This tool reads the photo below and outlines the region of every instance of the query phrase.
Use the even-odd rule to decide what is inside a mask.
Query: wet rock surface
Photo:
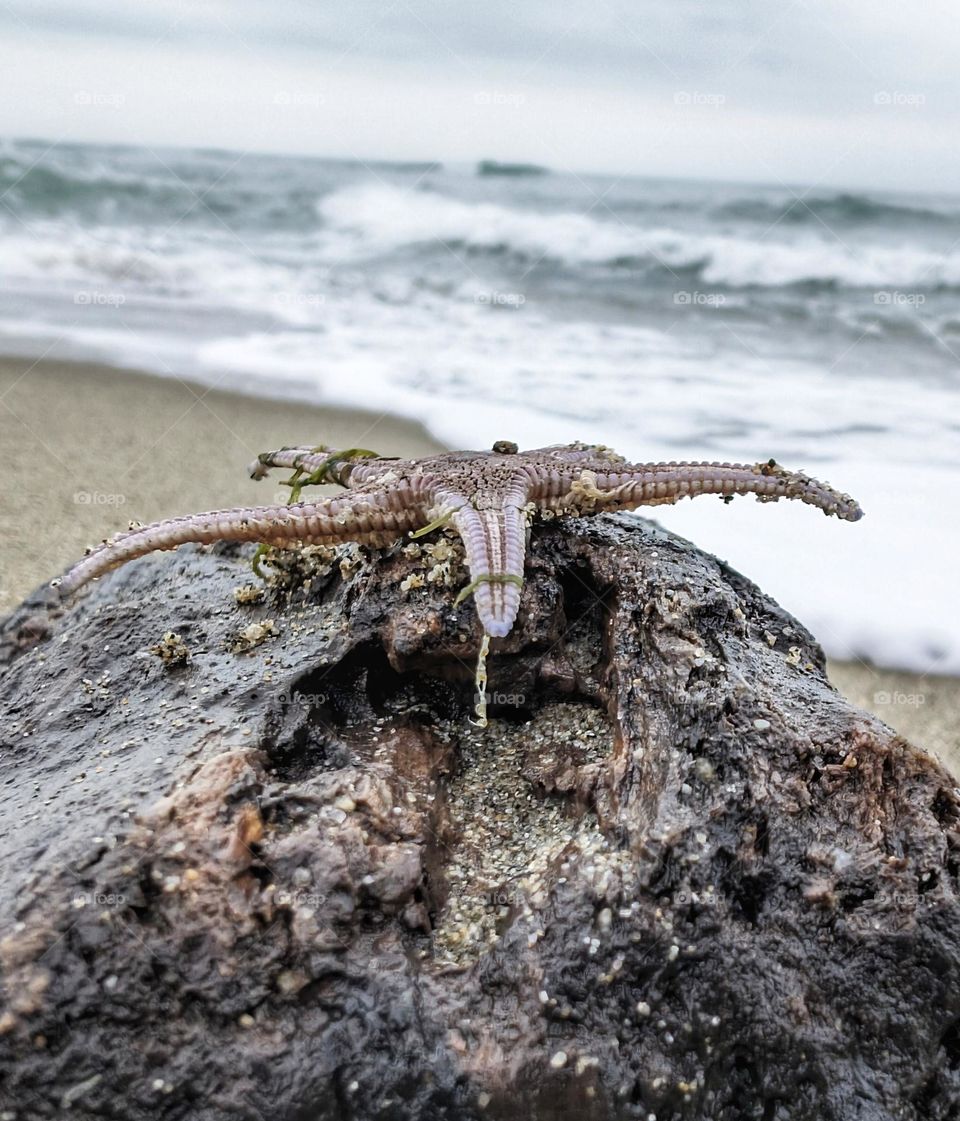
[[[534,532],[520,622],[491,652],[491,726],[471,726],[478,627],[470,602],[456,607],[443,551],[315,552],[306,582],[262,596],[249,588],[248,550],[182,551],[145,558],[109,576],[66,611],[41,591],[0,626],[0,729],[4,874],[0,879],[0,1118],[397,1119],[952,1119],[960,1112],[960,946],[958,793],[944,769],[833,691],[812,637],[747,580],[686,543],[639,519],[601,518],[540,527]]]

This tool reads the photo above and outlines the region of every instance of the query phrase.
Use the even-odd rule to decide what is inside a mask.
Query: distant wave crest
[[[757,197],[746,197],[726,202],[712,211],[714,218],[761,222],[772,224],[803,225],[820,221],[844,227],[881,224],[892,225],[949,225],[960,226],[960,210],[906,205],[858,193],[841,192],[827,195],[802,195],[778,201]]]
[[[47,208],[55,210],[67,204],[87,197],[95,199],[125,195],[136,198],[147,198],[154,189],[143,177],[104,172],[86,173],[76,169],[68,171],[46,164],[23,165],[19,160],[0,158],[0,191],[15,192],[34,209]]]
[[[533,262],[549,261],[574,267],[589,265],[672,273],[722,287],[813,285],[829,287],[878,288],[888,286],[933,288],[960,286],[960,254],[939,254],[916,246],[900,248],[873,246],[847,247],[838,237],[809,236],[778,239],[681,231],[660,226],[644,227],[584,213],[542,213],[490,203],[468,203],[430,192],[375,185],[359,185],[334,192],[321,200],[318,211],[329,229],[353,239],[356,252],[372,256],[413,245],[435,243],[467,253],[509,253]]]
[[[505,163],[493,160],[482,160],[477,165],[476,174],[480,176],[529,177],[537,177],[549,174],[549,169],[539,165],[527,163]]]

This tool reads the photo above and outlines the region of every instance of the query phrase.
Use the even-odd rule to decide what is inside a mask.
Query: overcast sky
[[[960,24],[952,3],[892,0],[598,0],[575,6],[552,0],[339,0],[141,0],[125,5],[79,0],[0,0],[0,134],[398,159],[474,160],[485,156],[579,170],[952,191],[960,189]]]

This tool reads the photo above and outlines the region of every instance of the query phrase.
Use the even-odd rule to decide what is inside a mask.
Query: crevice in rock
[[[871,883],[847,884],[838,895],[839,902],[842,912],[850,913],[865,905],[876,898],[877,888]]]
[[[522,725],[494,719],[482,734],[460,737],[455,750],[456,768],[443,785],[448,817],[444,873],[448,888],[444,910],[435,917],[434,947],[440,959],[463,964],[496,943],[505,926],[518,915],[530,910],[530,896],[575,834],[584,845],[604,842],[592,806],[597,770],[605,765],[611,750],[611,732],[605,716],[595,707],[568,702],[537,707],[534,716]],[[577,728],[578,738],[571,743],[566,739],[571,727]]]
[[[944,1049],[949,1067],[953,1070],[960,1068],[960,1020],[955,1020],[945,1029],[941,1037],[940,1044]]]

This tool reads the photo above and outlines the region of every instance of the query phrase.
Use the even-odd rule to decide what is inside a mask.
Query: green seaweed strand
[[[268,578],[262,569],[262,561],[271,546],[260,542],[251,560],[251,566],[252,570],[257,577],[265,582]]]
[[[453,512],[451,511],[440,516],[428,524],[415,531],[411,531],[409,535],[411,539],[419,538],[447,525],[453,517]]]
[[[378,453],[368,449],[358,448],[350,448],[332,454],[312,472],[303,478],[303,467],[297,467],[293,476],[282,484],[291,487],[291,493],[287,504],[299,503],[302,489],[306,486],[339,482],[331,476],[332,469],[337,465],[357,459],[372,458],[380,458]],[[329,450],[326,446],[321,445],[314,449],[314,453]]]
[[[492,573],[482,575],[476,578],[460,591],[455,601],[454,607],[458,605],[471,595],[479,585],[484,583],[505,584],[513,584],[521,588],[524,582],[522,577],[512,573]]]

